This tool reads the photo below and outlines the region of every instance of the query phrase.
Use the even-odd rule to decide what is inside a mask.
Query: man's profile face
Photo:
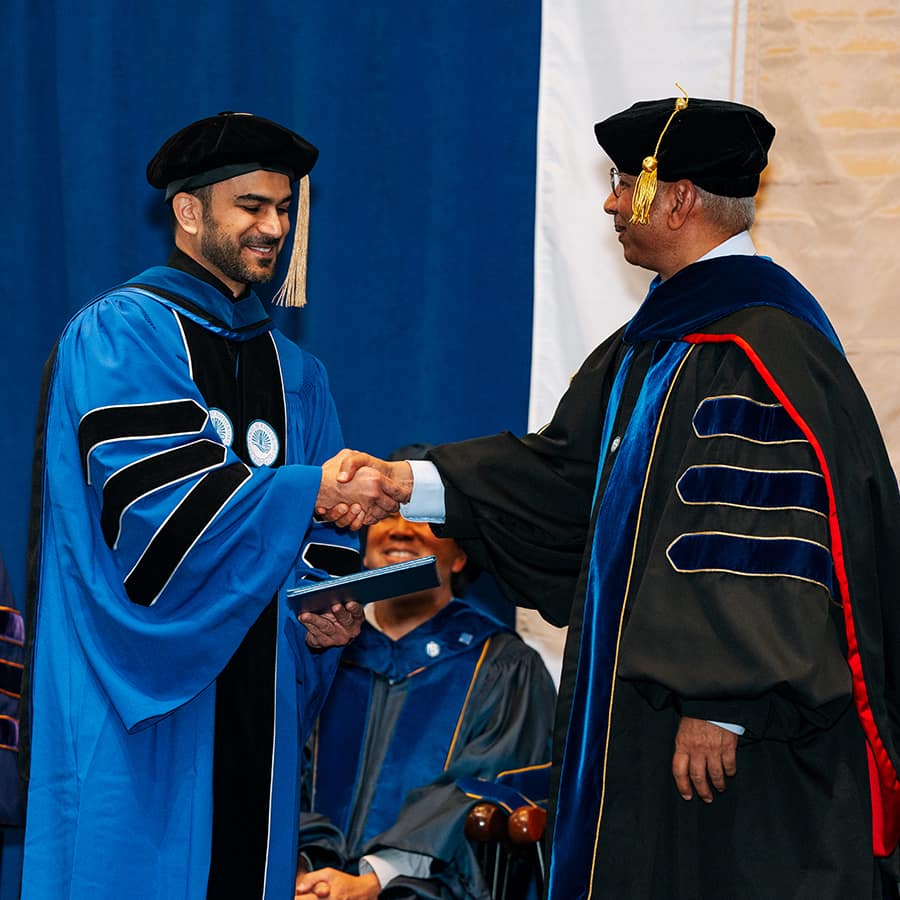
[[[441,585],[449,585],[451,573],[463,570],[467,560],[466,555],[453,539],[437,538],[426,523],[408,521],[397,513],[370,526],[367,531],[364,563],[367,568],[377,568],[428,556],[435,556]]]
[[[623,250],[625,261],[658,272],[657,263],[660,234],[658,228],[661,202],[666,186],[660,183],[650,211],[650,221],[646,224],[631,223],[633,194],[637,176],[620,173],[619,180],[618,195],[611,190],[603,206],[604,211],[613,217],[613,226]]]
[[[289,209],[292,193],[288,177],[283,174],[258,170],[212,185],[208,195],[208,202],[204,203],[200,236],[200,251],[206,263],[228,286],[239,290],[243,285],[267,282],[273,277],[277,258],[290,227]]]

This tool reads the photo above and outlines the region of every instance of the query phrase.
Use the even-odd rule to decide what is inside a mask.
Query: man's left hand
[[[363,609],[360,604],[354,601],[350,601],[345,604],[334,603],[329,612],[320,613],[302,612],[298,618],[307,630],[306,644],[313,649],[326,649],[345,645],[359,635],[364,617]]]
[[[736,753],[738,735],[702,719],[682,717],[675,739],[675,750],[672,761],[672,772],[679,794],[686,800],[692,799],[694,790],[705,803],[711,803],[714,796],[713,787],[720,792],[726,790],[726,778],[736,774]]]

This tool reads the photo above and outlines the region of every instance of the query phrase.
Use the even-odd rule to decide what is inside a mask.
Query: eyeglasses
[[[631,185],[622,184],[622,175],[616,167],[612,167],[610,170],[610,184],[612,193],[616,198],[620,197],[623,191]]]

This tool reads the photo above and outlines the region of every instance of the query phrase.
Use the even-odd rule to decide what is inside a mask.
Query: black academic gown
[[[685,900],[712,897],[812,900],[881,897],[876,857],[890,864],[900,828],[896,713],[900,520],[897,486],[872,412],[819,306],[797,282],[767,259],[730,257],[692,265],[655,289],[629,325],[606,341],[584,362],[547,428],[519,440],[508,434],[437,448],[432,454],[447,488],[447,533],[497,576],[510,594],[539,609],[551,622],[570,625],[557,717],[550,898]],[[711,805],[679,798],[670,772],[673,742],[681,715],[742,724],[736,775]]]

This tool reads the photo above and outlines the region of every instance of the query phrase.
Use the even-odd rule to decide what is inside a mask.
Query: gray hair
[[[730,197],[714,194],[695,185],[695,191],[700,199],[708,221],[733,235],[750,228],[755,220],[756,207],[754,197]]]

